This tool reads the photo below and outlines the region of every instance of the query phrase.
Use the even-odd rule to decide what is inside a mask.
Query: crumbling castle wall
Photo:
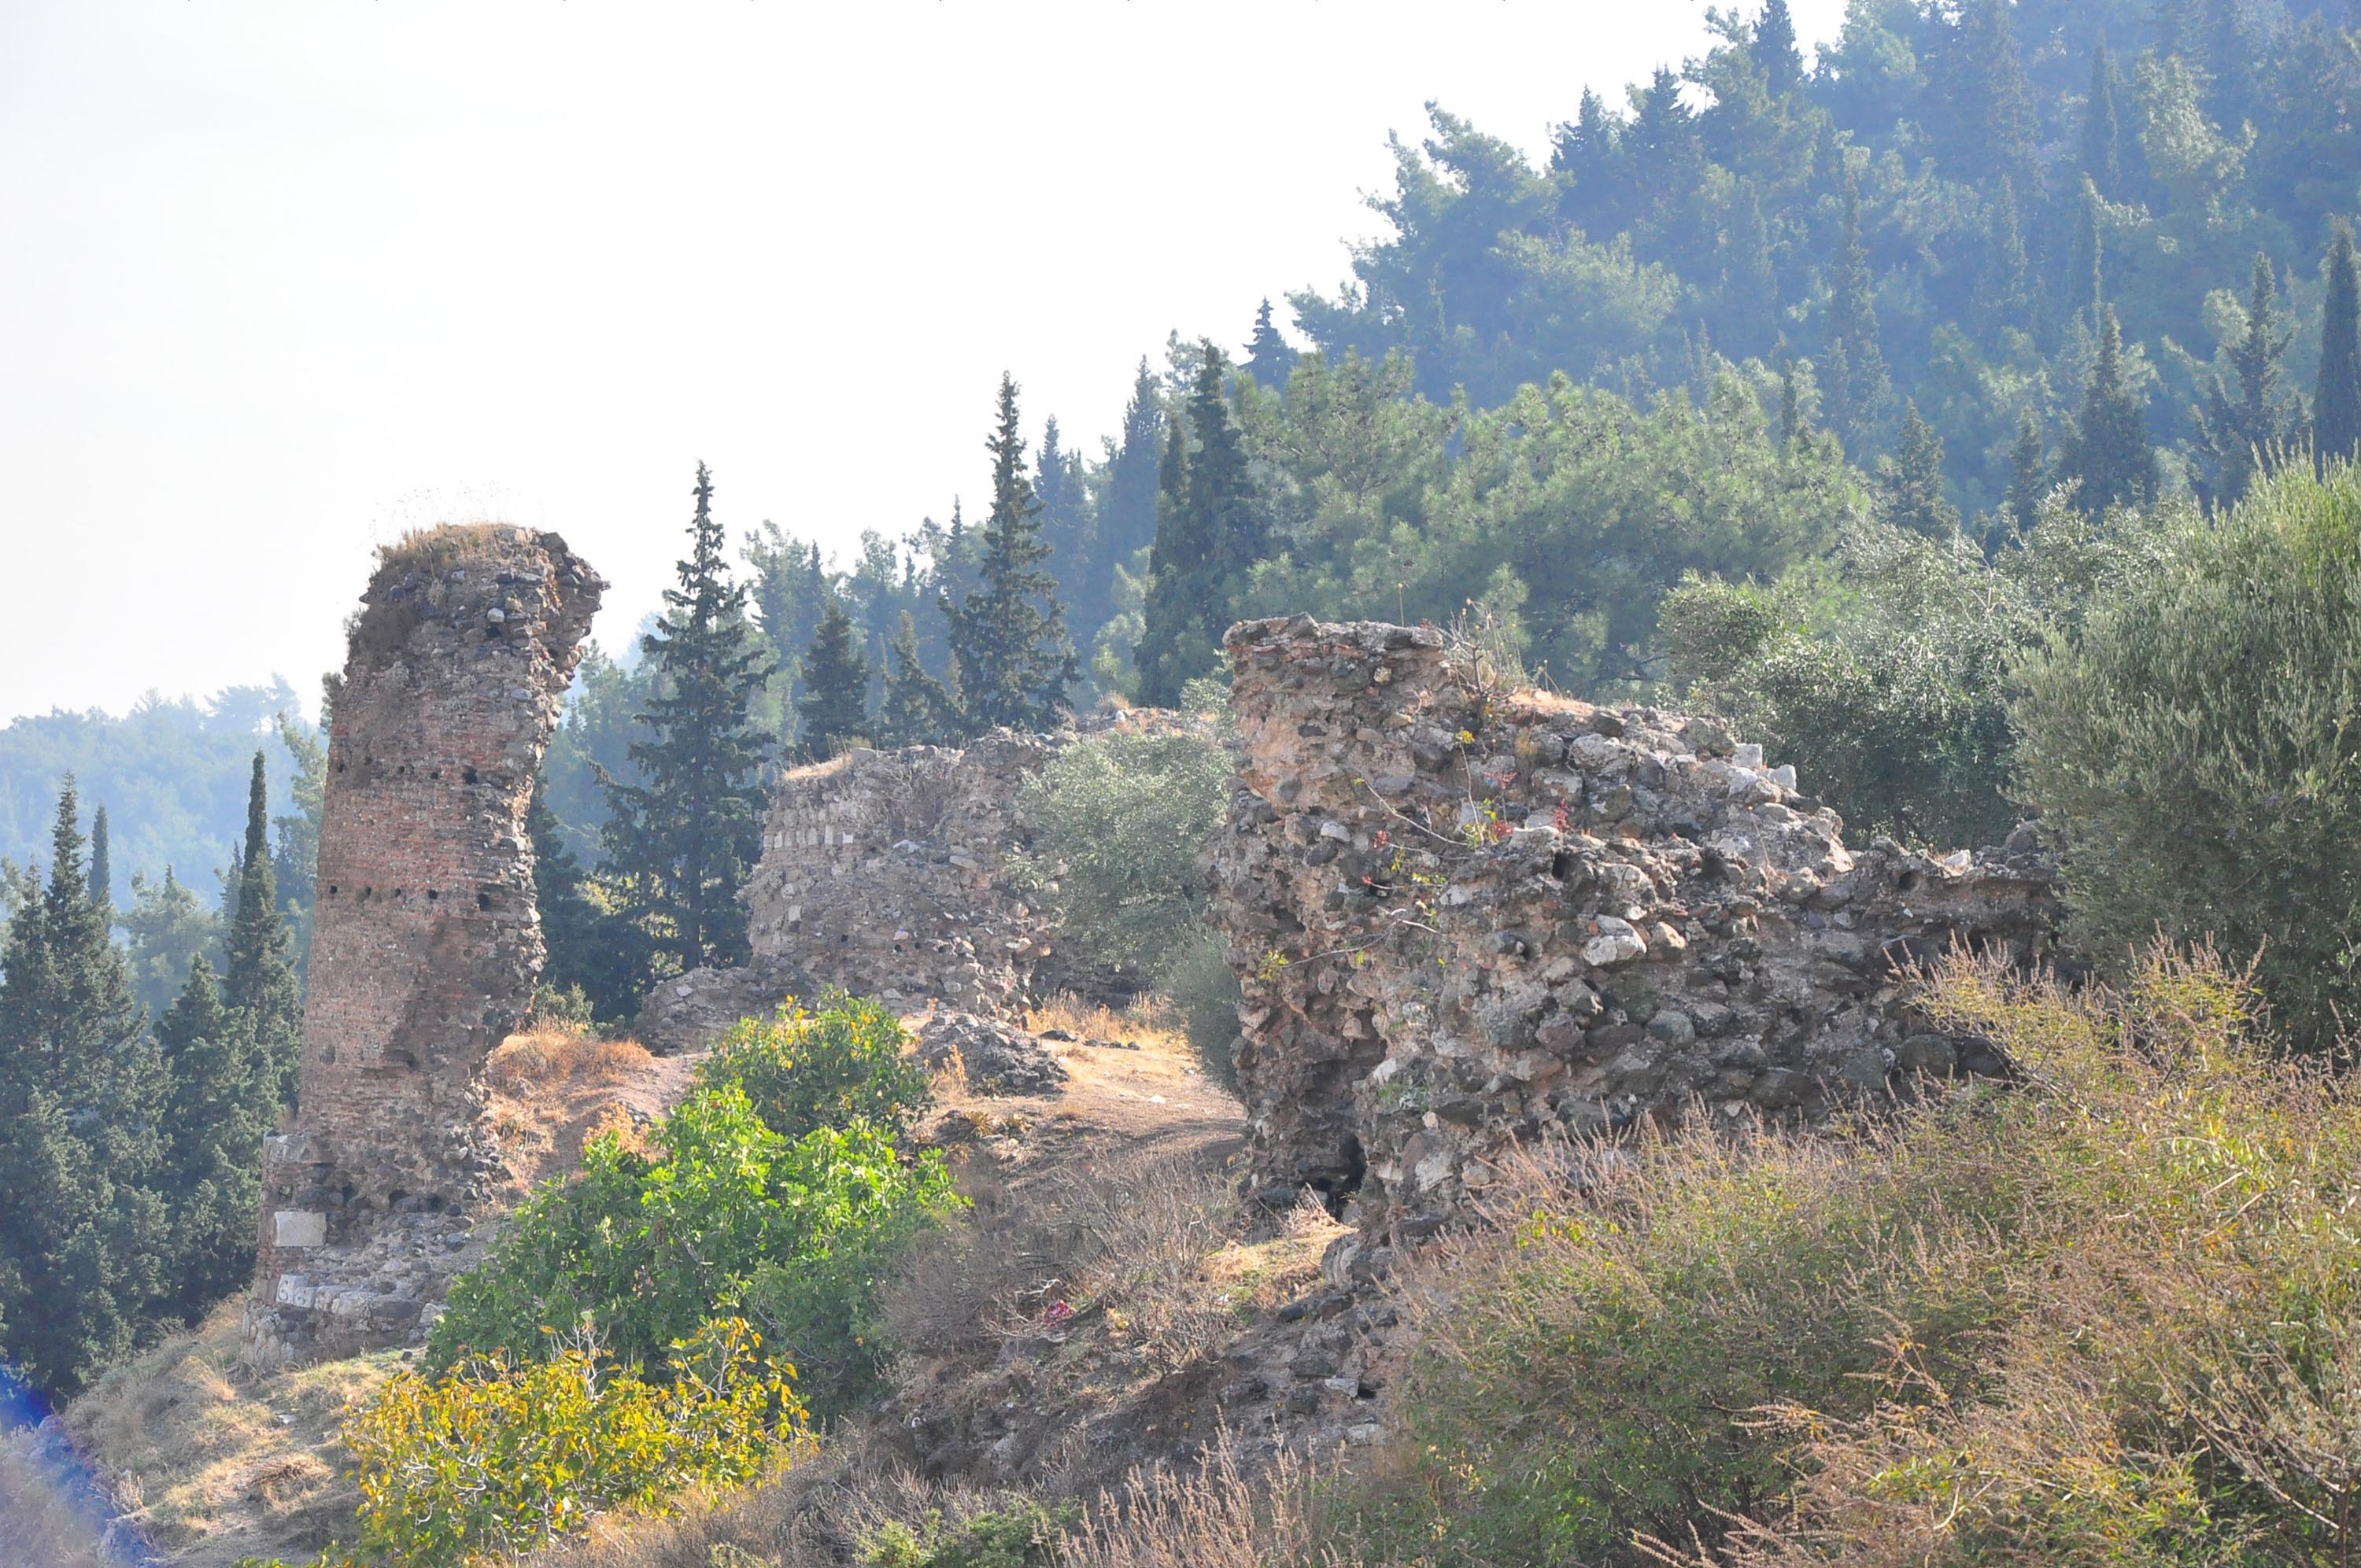
[[[1025,784],[1081,734],[1170,725],[1170,716],[1143,711],[1087,720],[1079,729],[1036,736],[999,730],[960,748],[919,746],[888,752],[864,749],[785,773],[775,785],[764,824],[762,860],[739,895],[747,904],[752,962],[742,970],[701,970],[656,987],[641,1013],[637,1034],[654,1050],[680,1050],[702,1044],[742,1016],[760,1014],[784,998],[834,986],[908,1010],[932,1003],[991,1017],[1013,1017],[1038,996],[1061,989],[1094,989],[1111,978],[1088,972],[1058,940],[1049,902],[1019,875],[1017,859],[1031,849],[1035,831],[1022,806]]]
[[[484,1123],[483,1061],[529,1009],[543,955],[525,818],[536,774],[604,584],[555,534],[484,525],[438,530],[387,553],[362,600],[332,722],[296,1120],[265,1146],[259,1265],[245,1322],[248,1355],[266,1364],[340,1354],[414,1336],[499,1163],[498,1138]]]
[[[1441,1221],[1505,1146],[1551,1132],[1589,1133],[1689,1113],[1812,1124],[1841,1102],[1921,1072],[1999,1072],[1988,1050],[1935,1033],[1910,1006],[1907,970],[1960,943],[2000,946],[2025,963],[2042,958],[2056,917],[2052,872],[2023,830],[2004,849],[1929,858],[1882,839],[1859,854],[1845,847],[1839,818],[1717,722],[1491,687],[1478,658],[1454,656],[1435,630],[1298,619],[1242,623],[1228,634],[1243,750],[1241,786],[1205,857],[1213,915],[1246,987],[1237,1067],[1253,1124],[1251,1179],[1277,1203],[1311,1185],[1364,1221],[1413,1234]]]

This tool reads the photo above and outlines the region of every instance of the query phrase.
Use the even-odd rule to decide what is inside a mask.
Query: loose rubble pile
[[[501,1173],[500,1144],[485,1122],[485,1059],[529,1008],[543,954],[525,817],[535,777],[604,583],[555,534],[490,526],[435,531],[388,553],[362,600],[333,719],[295,1126],[266,1141],[258,1270],[245,1318],[247,1354],[261,1365],[333,1356],[414,1338],[459,1255],[444,1239],[480,1207]]]
[[[990,1096],[1034,1096],[1059,1093],[1070,1080],[1071,1074],[1030,1035],[1000,1023],[966,1013],[951,1012],[938,1014],[921,1026],[917,1034],[918,1058],[925,1066],[939,1071],[959,1067],[972,1091]]]
[[[1286,1204],[1307,1184],[1367,1224],[1413,1235],[1443,1221],[1505,1146],[1554,1130],[1585,1133],[1690,1113],[1812,1124],[1848,1100],[1927,1073],[2004,1071],[1987,1049],[1936,1033],[1910,1005],[1905,970],[1960,943],[2001,946],[2021,962],[2042,959],[2055,921],[2054,875],[2024,829],[2005,848],[1933,858],[1881,839],[1861,854],[1845,848],[1837,817],[1714,721],[1488,687],[1478,659],[1455,657],[1437,630],[1299,619],[1242,623],[1228,637],[1244,748],[1242,784],[1204,859],[1215,919],[1246,986],[1237,1067],[1253,1124],[1253,1179],[1267,1202]]]
[[[776,784],[763,830],[763,857],[740,894],[749,907],[752,963],[739,970],[698,970],[656,988],[644,1005],[635,1033],[653,1050],[695,1049],[740,1017],[763,1013],[785,998],[834,986],[910,1011],[929,1002],[987,1016],[1016,1016],[1029,1000],[1058,990],[1097,991],[1111,980],[1078,968],[1060,948],[1043,897],[1022,887],[1012,860],[1030,848],[1034,832],[1021,806],[1025,784],[1079,735],[1170,725],[1170,715],[1142,711],[1085,719],[1074,729],[1038,736],[998,730],[961,748],[919,747],[887,752],[865,749],[785,773]]]

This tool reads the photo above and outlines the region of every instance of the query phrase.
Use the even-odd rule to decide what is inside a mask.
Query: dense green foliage
[[[981,1510],[953,1523],[947,1523],[939,1511],[932,1512],[918,1529],[890,1520],[862,1542],[859,1559],[861,1568],[1055,1568],[1061,1535],[1078,1522],[1081,1511],[1071,1504],[1053,1508],[1034,1501],[1021,1500],[1004,1508]]]
[[[2239,957],[2260,953],[2258,981],[2290,1038],[2314,1046],[2333,1039],[2361,999],[2361,699],[2353,684],[2361,661],[2361,473],[2345,464],[2320,483],[2302,466],[2268,477],[2217,526],[2182,530],[2159,568],[2131,576],[2097,595],[2077,636],[2058,638],[2028,663],[2017,707],[2024,787],[2061,838],[2077,938],[2100,960],[2116,963],[2159,930],[2178,939],[2210,940]]]
[[[95,896],[71,780],[58,798],[46,883],[23,872],[0,951],[0,1357],[51,1393],[69,1394],[168,1319],[193,1317],[251,1275],[261,1140],[280,1107],[280,1056],[258,1028],[258,1014],[218,988],[203,951],[191,953],[185,986],[154,1027],[134,995],[132,959],[109,937],[110,908]],[[279,925],[265,854],[253,879],[258,920]],[[254,951],[284,953],[257,937]],[[283,961],[275,973],[292,988]]]
[[[813,1017],[792,1010],[774,1024],[746,1025],[700,1070],[696,1090],[638,1146],[614,1131],[592,1139],[577,1179],[539,1190],[518,1213],[485,1264],[456,1280],[429,1342],[428,1365],[445,1371],[472,1356],[501,1352],[519,1360],[537,1356],[547,1335],[587,1321],[620,1363],[655,1376],[667,1347],[718,1314],[744,1313],[763,1323],[781,1352],[809,1371],[816,1410],[824,1416],[860,1402],[875,1386],[878,1347],[869,1327],[879,1276],[906,1240],[960,1206],[939,1154],[905,1152],[895,1133],[923,1102],[924,1085],[899,1058],[900,1028],[872,1003],[843,1002]]]
[[[1839,1563],[1869,1568],[2008,1563],[2147,1568],[2336,1563],[2351,1541],[2344,1479],[2361,1460],[2348,1410],[2361,1254],[2343,1216],[2361,1157],[2361,1113],[2347,1081],[2271,1060],[2246,993],[2215,962],[2149,956],[2117,993],[2067,994],[1975,966],[1945,974],[1928,1000],[1943,1025],[1991,1040],[2025,1071],[2017,1088],[1941,1088],[1841,1141],[1731,1135],[1708,1127],[1642,1140],[1615,1161],[1587,1161],[1578,1187],[1548,1164],[1508,1173],[1492,1203],[1500,1228],[1430,1249],[1405,1285],[1424,1339],[1396,1398],[1410,1429],[1395,1460],[1340,1498],[1364,1531],[1363,1559],[1455,1565],[1694,1560],[1643,1553],[1635,1536],[1756,1568]]]
[[[770,1019],[741,1019],[697,1068],[695,1082],[702,1090],[735,1085],[744,1092],[756,1115],[774,1132],[792,1139],[818,1127],[848,1127],[864,1122],[896,1137],[906,1135],[931,1100],[928,1075],[904,1054],[910,1037],[890,1008],[873,1001],[836,992],[824,997],[817,1014],[792,1000],[782,1004]]]

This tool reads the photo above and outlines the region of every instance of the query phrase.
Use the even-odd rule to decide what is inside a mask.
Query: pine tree
[[[2118,104],[2121,76],[2103,34],[2093,43],[2091,82],[2082,120],[2079,162],[2081,174],[2105,198],[2117,201],[2124,194],[2123,128]]]
[[[1829,313],[1831,422],[1846,438],[1856,440],[1870,423],[1888,384],[1873,298],[1875,284],[1862,235],[1858,181],[1849,177],[1846,187],[1841,249],[1832,275]]]
[[[2293,338],[2292,329],[2282,326],[2275,272],[2268,255],[2257,254],[2240,337],[2226,350],[2240,390],[2235,402],[2218,375],[2211,381],[2205,407],[2199,411],[2197,448],[2209,471],[2204,494],[2209,506],[2232,505],[2246,493],[2259,463],[2294,436],[2301,416],[2290,409],[2280,385],[2282,357]]]
[[[1753,29],[1750,53],[1755,64],[1760,69],[1773,97],[1785,96],[1802,83],[1803,65],[1797,34],[1787,0],[1768,0]]]
[[[646,941],[650,968],[673,972],[743,961],[746,955],[745,913],[735,894],[758,855],[763,799],[757,777],[765,750],[751,717],[752,703],[774,669],[746,615],[747,589],[730,581],[721,527],[711,517],[711,474],[700,462],[694,487],[689,554],[676,565],[676,586],[666,588],[655,629],[640,644],[656,676],[646,711],[635,716],[645,735],[628,749],[642,782],[635,785],[605,780],[610,815],[602,831],[607,880],[618,892],[620,908]]]
[[[2323,316],[2323,349],[2313,408],[2313,442],[2317,462],[2361,456],[2361,272],[2357,272],[2354,229],[2342,221],[2336,226],[2327,269],[2327,290]]]
[[[985,444],[994,459],[993,503],[976,550],[977,586],[961,600],[942,599],[958,683],[961,726],[971,735],[999,726],[1032,730],[1049,728],[1068,710],[1067,689],[1078,674],[1078,660],[1069,642],[1054,579],[1040,568],[1049,550],[1039,537],[1038,507],[1027,478],[1014,378],[1004,374],[999,395],[997,428]]]
[[[869,673],[841,599],[832,592],[827,598],[818,627],[804,654],[805,693],[798,705],[804,754],[814,760],[826,760],[867,729],[866,698]]]
[[[1162,496],[1142,634],[1136,655],[1142,700],[1156,707],[1174,707],[1186,682],[1213,671],[1236,593],[1265,549],[1265,532],[1240,434],[1222,393],[1223,362],[1219,350],[1209,343],[1188,403],[1186,433],[1177,421],[1170,433],[1159,485]]]
[[[1904,422],[1894,455],[1880,460],[1875,485],[1874,515],[1883,523],[1935,538],[1946,538],[1960,529],[1960,514],[1945,494],[1943,473],[1945,444],[1921,416],[1914,400],[1906,400]]]
[[[922,665],[914,618],[906,610],[901,613],[895,636],[886,648],[884,682],[878,717],[879,743],[896,747],[939,743],[945,735],[953,707],[947,689]]]
[[[2011,474],[2006,494],[2006,513],[2019,536],[2029,538],[2038,524],[2042,504],[2049,490],[2046,472],[2046,445],[2040,422],[2030,405],[2020,411],[2018,433],[2011,451]]]
[[[71,1393],[99,1365],[127,1352],[163,1290],[170,1219],[159,1190],[168,1087],[160,1056],[131,994],[122,957],[92,898],[72,779],[60,789],[48,884],[27,887],[0,954],[0,1319],[7,1337],[0,1351],[53,1394]]]
[[[164,1173],[172,1201],[172,1266],[161,1311],[188,1320],[247,1283],[253,1272],[262,1142],[273,1124],[279,1103],[274,1070],[255,1039],[251,1015],[226,1004],[209,965],[201,956],[192,966],[187,985],[155,1026],[170,1089]]]
[[[1270,301],[1266,297],[1259,304],[1244,368],[1265,389],[1284,392],[1298,356],[1275,326]]]
[[[112,881],[108,816],[104,805],[94,810],[91,830],[88,892],[91,902],[105,915],[111,927],[113,919]]]
[[[240,860],[237,904],[227,931],[223,993],[226,1004],[248,1014],[257,1041],[270,1067],[278,1103],[293,1103],[302,1042],[302,999],[292,967],[291,939],[279,907],[268,833],[267,784],[264,753],[257,751],[251,770],[245,847]]]
[[[2075,430],[2061,455],[2060,476],[2074,484],[2075,505],[2093,516],[2114,506],[2153,499],[2158,484],[2158,459],[2148,439],[2145,400],[2129,383],[2119,322],[2111,307],[2101,307],[2098,356]]]

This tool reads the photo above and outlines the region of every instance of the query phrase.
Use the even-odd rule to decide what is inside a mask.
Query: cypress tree
[[[1958,149],[1962,168],[1993,168],[2022,181],[2034,174],[2037,124],[2020,52],[2010,27],[2005,0],[1963,0],[1949,43],[1958,57],[1949,75],[1954,96],[1954,111],[1961,138]]]
[[[1787,0],[1768,0],[1753,29],[1750,53],[1774,97],[1784,96],[1801,85],[1803,64],[1796,31]]]
[[[91,831],[88,890],[90,901],[105,915],[110,927],[113,922],[111,864],[108,817],[104,805],[94,810]]]
[[[2008,327],[2029,330],[2033,323],[2034,293],[2030,262],[2023,237],[2015,181],[2004,176],[1994,206],[1994,217],[1983,276],[1979,282],[1976,303],[1982,328],[1988,342]]]
[[[2103,298],[2103,244],[2100,224],[2101,203],[2096,186],[2085,179],[2069,263],[2067,308],[2077,316],[2086,315],[2094,323]]]
[[[2260,45],[2248,24],[2241,0],[2205,0],[2202,27],[2201,55],[2209,86],[2205,106],[2210,116],[2235,138],[2246,122],[2254,117],[2263,99],[2256,75]]]
[[[1005,373],[999,392],[997,426],[985,444],[994,460],[993,505],[978,540],[975,587],[959,601],[942,598],[958,686],[961,726],[972,735],[1001,725],[1026,730],[1049,728],[1068,710],[1067,689],[1078,674],[1078,660],[1070,644],[1054,578],[1040,568],[1049,548],[1039,537],[1038,505],[1027,477],[1018,418],[1016,383]]]
[[[225,1003],[210,966],[201,956],[192,965],[187,985],[155,1026],[170,1088],[164,1168],[173,1201],[170,1284],[162,1310],[188,1320],[247,1282],[253,1270],[261,1146],[278,1111],[275,1072],[257,1044],[250,1015]]]
[[[2327,291],[2323,308],[2322,356],[2313,407],[2315,460],[2323,465],[2334,458],[2352,458],[2361,452],[2361,272],[2357,272],[2354,230],[2348,223],[2336,224],[2327,270]]]
[[[708,469],[697,465],[687,556],[676,563],[676,585],[666,589],[655,629],[640,641],[656,676],[646,711],[633,716],[645,735],[628,748],[642,781],[636,785],[604,780],[610,813],[602,831],[606,872],[624,914],[645,941],[651,967],[679,972],[703,966],[742,962],[746,955],[745,914],[735,894],[759,852],[762,793],[757,778],[765,750],[750,714],[753,699],[774,669],[746,615],[747,590],[729,578],[722,530],[711,515],[712,483]]]
[[[1080,627],[1093,631],[1115,615],[1116,569],[1137,571],[1137,556],[1151,545],[1158,527],[1159,471],[1164,439],[1164,412],[1159,383],[1143,356],[1124,416],[1121,437],[1111,451],[1105,483],[1100,497],[1096,532],[1098,543],[1086,607],[1077,612]]]
[[[160,1057],[130,992],[123,959],[92,898],[71,778],[60,790],[47,886],[27,884],[0,957],[0,1322],[6,1326],[3,1354],[53,1394],[73,1393],[97,1366],[126,1352],[164,1288],[170,1220],[159,1190],[168,1086]]]
[[[258,1044],[270,1065],[276,1103],[292,1103],[301,1050],[302,1002],[291,962],[291,942],[278,905],[274,871],[269,847],[267,788],[264,754],[258,751],[252,764],[244,852],[240,858],[236,907],[227,931],[223,992],[225,1003],[248,1014]]]
[[[1720,334],[1731,350],[1741,355],[1763,352],[1775,342],[1779,294],[1768,228],[1757,181],[1741,181],[1737,206],[1725,235],[1724,302]]]
[[[1265,547],[1265,534],[1240,433],[1222,393],[1224,360],[1209,342],[1188,403],[1188,434],[1194,435],[1194,452],[1177,421],[1171,433],[1160,477],[1163,498],[1137,658],[1143,700],[1153,706],[1174,707],[1186,682],[1213,671],[1236,595]]]
[[[2292,339],[2292,330],[2282,326],[2275,272],[2268,255],[2259,252],[2255,258],[2250,291],[2238,339],[2228,346],[2228,356],[2240,389],[2235,403],[2217,375],[2209,387],[2206,406],[2198,412],[2198,447],[2210,473],[2205,496],[2209,505],[2231,505],[2243,497],[2254,479],[2257,464],[2293,435],[2296,422],[2280,388],[2282,357]]]
[[[906,609],[901,613],[895,636],[886,648],[884,680],[878,718],[879,743],[896,747],[937,743],[943,739],[953,707],[944,685],[927,671],[921,662],[915,620]]]
[[[2123,129],[2118,103],[2120,75],[2103,32],[2093,43],[2092,77],[2082,121],[2079,160],[2081,174],[2107,200],[2120,199],[2124,192]]]
[[[2018,432],[2011,451],[2011,473],[2005,501],[2007,516],[2020,536],[2030,537],[2038,523],[2041,505],[2049,489],[2046,475],[2046,445],[2040,422],[2030,406],[2020,411]]]
[[[1244,369],[1263,389],[1283,392],[1298,356],[1275,326],[1271,303],[1266,297],[1258,307]]]
[[[830,757],[867,729],[866,698],[869,673],[840,598],[829,593],[813,639],[803,656],[806,691],[798,705],[805,755],[817,761]]]
[[[2076,427],[2061,455],[2061,476],[2074,483],[2076,505],[2093,516],[2113,506],[2154,499],[2158,484],[2158,459],[2147,435],[2145,400],[2131,387],[2125,361],[2120,324],[2112,308],[2101,308],[2099,353]]]
[[[1869,423],[1888,383],[1873,298],[1874,281],[1862,236],[1858,181],[1849,176],[1846,188],[1841,247],[1831,280],[1830,319],[1830,420],[1848,439],[1856,439]]]
[[[1914,400],[1906,400],[1904,423],[1894,455],[1881,460],[1876,478],[1874,513],[1880,521],[1934,538],[1946,538],[1960,528],[1960,512],[1945,494],[1943,477],[1945,445],[1940,436],[1923,420]]]

